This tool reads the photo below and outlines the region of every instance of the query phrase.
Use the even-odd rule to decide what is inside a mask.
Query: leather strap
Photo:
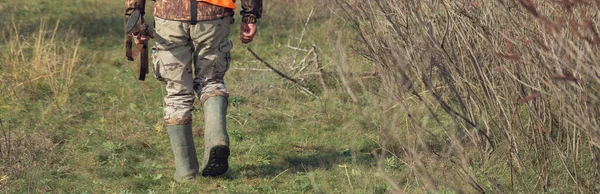
[[[197,4],[197,0],[190,0],[190,2],[191,20],[190,24],[192,25],[196,25],[197,23],[197,8],[198,10]]]
[[[126,56],[129,61],[133,61],[135,60],[133,56],[132,49],[133,39],[132,35],[128,34],[127,33],[126,46]]]
[[[144,44],[136,44],[135,48],[133,49],[132,56],[133,61],[135,61],[135,60],[142,50],[144,46]]]
[[[149,72],[148,67],[148,48],[147,43],[145,44],[143,44],[142,49],[140,55],[140,62],[138,74],[138,79],[142,81],[144,81],[146,77],[146,74]]]

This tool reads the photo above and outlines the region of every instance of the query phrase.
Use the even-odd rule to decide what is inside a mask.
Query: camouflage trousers
[[[167,94],[164,98],[165,105],[164,112],[164,124],[169,125],[179,125],[191,123],[192,119],[191,114],[196,93],[202,104],[210,97],[217,96],[229,97],[224,81],[224,75],[228,71],[231,58],[230,51],[233,45],[228,38],[230,27],[231,17],[225,17],[220,19],[205,21],[199,21],[196,25],[192,25],[188,22],[177,21],[155,18],[155,35],[156,45],[153,49],[153,69],[157,79],[166,83]]]

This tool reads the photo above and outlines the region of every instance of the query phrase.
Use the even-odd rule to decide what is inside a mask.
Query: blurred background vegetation
[[[323,193],[573,193],[594,193],[600,190],[599,61],[598,9],[600,2],[591,0],[542,2],[525,0],[491,1],[484,0],[466,1],[362,1],[273,0],[265,2],[265,14],[259,22],[259,33],[252,44],[242,45],[239,40],[239,15],[230,37],[234,43],[233,62],[226,79],[231,95],[227,119],[232,145],[231,167],[226,175],[218,178],[200,178],[192,184],[177,184],[172,181],[173,163],[167,136],[162,124],[164,85],[151,77],[145,82],[136,81],[136,63],[127,62],[124,55],[123,10],[124,2],[92,0],[69,1],[57,0],[10,1],[0,2],[0,189],[4,193]],[[194,133],[198,151],[202,148],[202,111],[199,105],[194,113]],[[300,83],[296,85],[269,70],[246,49],[251,48],[264,60]]]

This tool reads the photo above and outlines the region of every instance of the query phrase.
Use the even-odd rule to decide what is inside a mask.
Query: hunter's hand
[[[241,42],[245,44],[252,42],[253,39],[256,34],[257,30],[257,25],[255,24],[242,23],[240,33],[241,31],[240,38]]]
[[[135,39],[135,44],[143,44],[147,43],[147,42],[151,37],[146,36],[142,34],[132,34],[134,41]]]

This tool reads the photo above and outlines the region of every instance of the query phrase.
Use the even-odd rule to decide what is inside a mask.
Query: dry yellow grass
[[[383,115],[387,123],[382,134],[384,148],[394,153],[411,168],[416,181],[423,189],[436,192],[448,190],[463,192],[598,192],[600,173],[600,91],[600,39],[598,31],[600,1],[501,1],[369,1],[339,1],[352,21],[362,44],[361,51],[373,64],[381,76],[390,114]],[[402,185],[396,185],[396,191],[403,192]],[[388,180],[394,184],[399,180]]]

